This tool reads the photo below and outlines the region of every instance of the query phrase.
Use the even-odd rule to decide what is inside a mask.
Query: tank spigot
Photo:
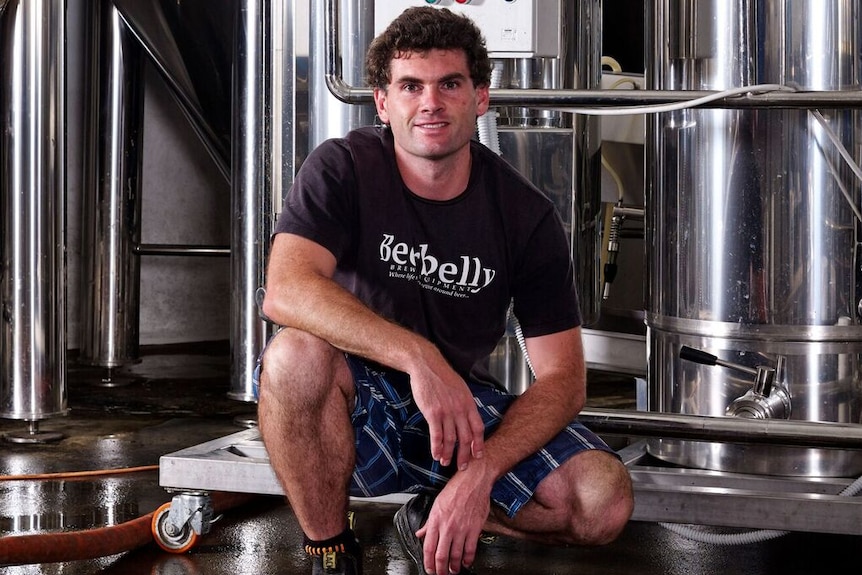
[[[775,382],[783,379],[785,359],[783,356],[778,356],[775,367],[759,365],[755,368],[724,361],[709,353],[685,346],[680,349],[680,358],[706,365],[718,365],[739,371],[754,376],[753,387],[743,395],[733,400],[726,409],[726,415],[735,417],[757,419],[789,419],[791,411],[791,400],[789,392],[785,385]]]
[[[791,399],[785,386],[775,384],[776,373],[783,373],[784,357],[779,357],[775,368],[758,366],[753,387],[742,396],[732,401],[726,410],[726,414],[730,416],[755,419],[789,419],[791,408]]]

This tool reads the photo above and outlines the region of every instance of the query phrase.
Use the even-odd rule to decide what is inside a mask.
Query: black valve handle
[[[705,365],[718,365],[718,360],[717,356],[708,353],[704,351],[686,346],[682,346],[679,353],[679,357],[685,360],[694,362]]]
[[[747,374],[757,376],[758,370],[746,366],[721,360],[716,356],[700,350],[686,346],[681,346],[679,355],[681,359],[686,360],[705,365],[712,366],[719,366],[734,369]]]

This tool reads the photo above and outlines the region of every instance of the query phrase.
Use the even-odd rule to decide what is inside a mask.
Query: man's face
[[[426,53],[409,53],[392,60],[390,67],[391,82],[386,90],[375,89],[374,94],[378,114],[381,120],[390,125],[398,152],[427,159],[443,159],[465,148],[475,131],[475,118],[487,112],[489,96],[488,86],[475,88],[469,76],[466,57],[462,51],[432,50]]]

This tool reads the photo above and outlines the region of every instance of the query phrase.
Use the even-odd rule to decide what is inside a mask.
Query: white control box
[[[478,26],[484,35],[489,55],[493,58],[519,58],[542,57],[560,58],[561,48],[561,0],[374,0],[375,36],[383,31],[393,19],[409,7],[428,6],[443,8],[469,16]]]

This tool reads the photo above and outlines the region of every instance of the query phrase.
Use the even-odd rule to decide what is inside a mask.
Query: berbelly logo
[[[395,235],[384,234],[379,247],[381,261],[389,264],[389,277],[417,282],[424,288],[449,296],[465,298],[477,293],[490,284],[496,275],[496,271],[483,266],[480,258],[463,255],[457,261],[443,262],[429,252],[428,243],[411,246],[403,242],[396,242]]]

